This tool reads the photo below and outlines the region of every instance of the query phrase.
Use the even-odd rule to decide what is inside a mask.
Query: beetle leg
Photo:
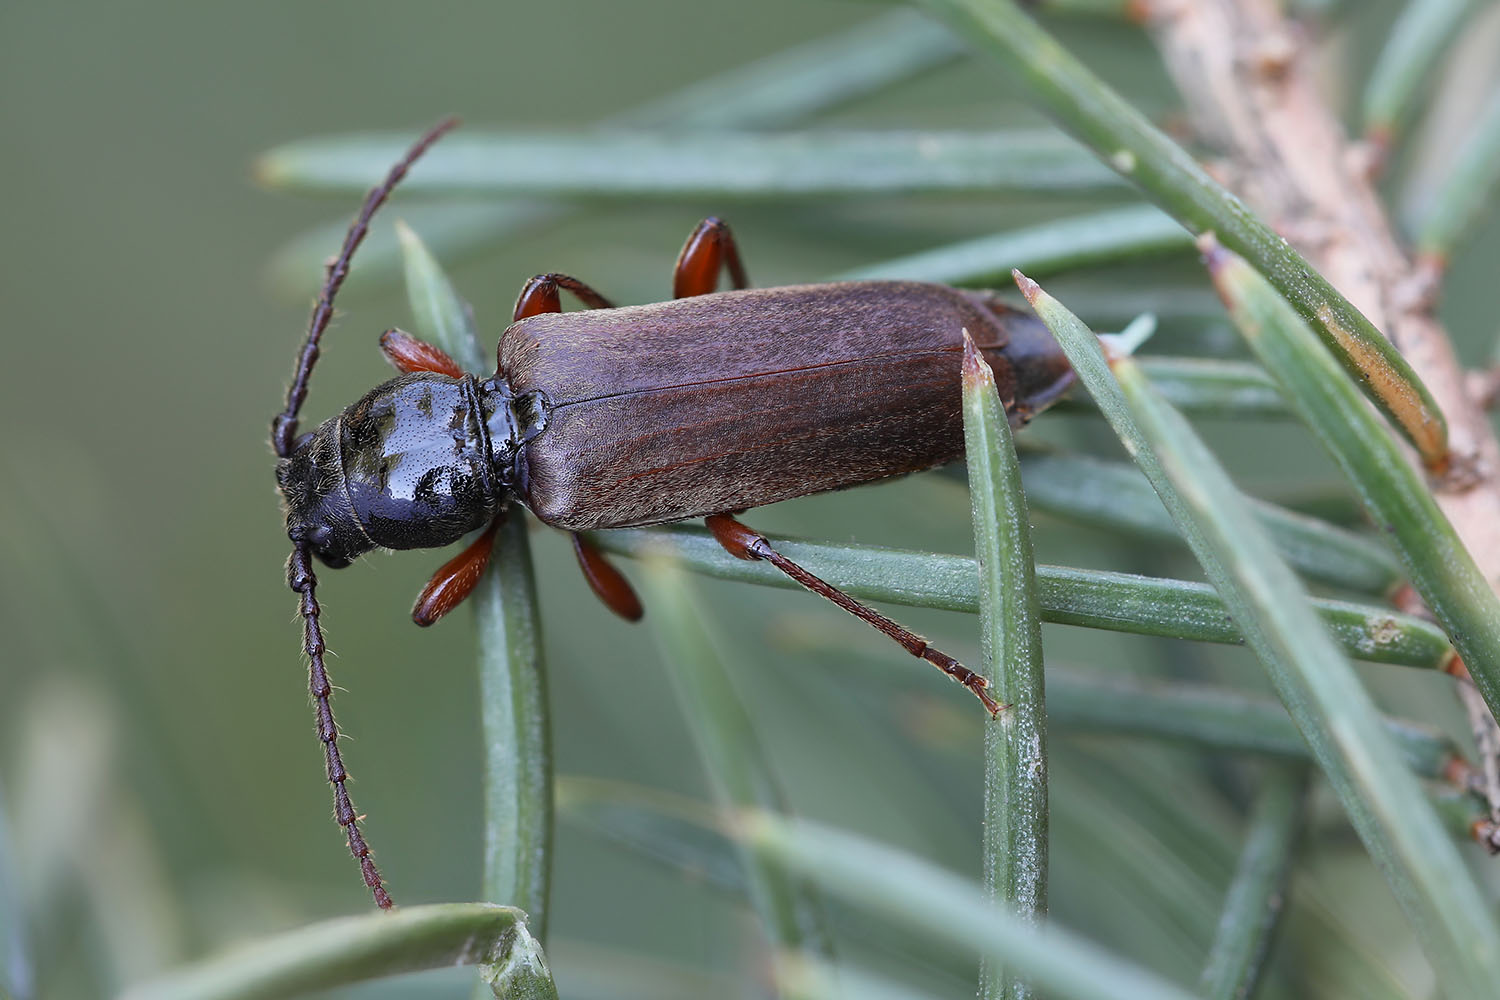
[[[599,549],[577,532],[570,532],[578,562],[588,584],[599,599],[618,616],[628,621],[637,621],[643,616],[643,609],[639,599],[628,581],[620,571],[610,563]]]
[[[436,346],[420,340],[399,329],[391,329],[382,334],[379,345],[386,360],[402,373],[430,371],[456,378],[462,377],[464,371],[449,355]]]
[[[643,608],[628,580],[612,565],[598,549],[576,532],[571,532],[576,557],[587,582],[595,594],[610,610],[627,621],[637,621],[642,617]],[[613,308],[613,303],[590,286],[568,275],[549,272],[529,279],[518,297],[512,319],[519,320],[538,314],[561,312],[560,290],[565,289],[571,292],[589,308]]]
[[[561,312],[560,289],[567,289],[589,308],[614,308],[613,303],[586,283],[567,275],[558,273],[549,273],[535,276],[528,280],[518,297],[513,313],[513,320],[519,320],[536,314]]]
[[[729,226],[717,217],[710,217],[700,222],[683,246],[674,269],[674,298],[690,297],[715,292],[721,267],[727,267],[734,289],[744,289],[750,284]]]
[[[765,560],[810,591],[827,599],[876,628],[898,643],[910,653],[930,663],[963,685],[980,700],[992,715],[997,715],[1001,707],[987,692],[988,681],[949,656],[933,648],[921,637],[851,597],[776,551],[766,538],[727,514],[706,517],[706,523],[717,540],[731,555],[748,560]]]
[[[459,604],[473,591],[490,559],[496,532],[501,520],[498,516],[484,532],[455,557],[440,567],[420,593],[413,607],[412,618],[417,625],[426,627],[433,624]]]

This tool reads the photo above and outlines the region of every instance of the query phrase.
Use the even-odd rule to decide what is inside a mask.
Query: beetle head
[[[302,439],[290,457],[278,462],[276,471],[278,486],[285,502],[288,537],[295,543],[305,543],[322,563],[331,568],[342,568],[360,555],[375,547],[361,526],[348,496],[339,451],[338,420],[330,420]]]

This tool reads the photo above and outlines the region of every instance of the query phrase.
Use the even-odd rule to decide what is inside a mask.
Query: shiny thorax
[[[373,548],[405,549],[443,546],[488,523],[517,477],[516,463],[524,442],[541,428],[542,415],[529,397],[518,401],[502,380],[417,372],[384,383],[301,439],[291,457],[278,463],[277,479],[287,503],[287,531],[294,542],[305,541],[327,566],[340,567]]]

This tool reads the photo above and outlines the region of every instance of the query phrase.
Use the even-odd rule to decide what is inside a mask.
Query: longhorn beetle
[[[764,561],[870,624],[965,686],[995,713],[987,681],[917,635],[811,574],[735,517],[748,508],[929,468],[962,456],[959,358],[965,328],[991,364],[1012,425],[1020,426],[1058,397],[1074,380],[1065,358],[1039,321],[986,293],[915,282],[863,281],[751,289],[729,227],[712,217],[695,228],[678,257],[670,302],[619,308],[581,280],[552,272],[527,281],[499,343],[497,371],[485,379],[466,373],[443,351],[393,328],[380,337],[381,350],[400,373],[309,433],[297,435],[298,418],[333,303],[373,215],[419,157],[457,121],[449,119],[427,132],[368,195],[326,274],[272,439],[289,538],[288,583],[299,596],[316,718],[339,823],[378,906],[393,905],[357,823],[337,742],[311,556],[334,569],[375,548],[404,549],[444,546],[477,529],[487,529],[429,580],[412,610],[416,624],[431,625],[469,595],[490,558],[496,525],[512,497],[549,525],[569,531],[586,581],[607,607],[629,621],[643,611],[627,580],[579,532],[703,517],[720,545],[739,558]],[[563,314],[559,294],[565,289],[589,309]],[[716,292],[720,270],[727,270],[735,291]]]

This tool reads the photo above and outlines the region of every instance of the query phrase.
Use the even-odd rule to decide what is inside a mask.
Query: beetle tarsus
[[[927,661],[964,686],[980,700],[992,717],[997,716],[1003,707],[988,693],[989,682],[985,677],[974,672],[952,657],[927,645],[924,640],[922,651],[912,653]]]

